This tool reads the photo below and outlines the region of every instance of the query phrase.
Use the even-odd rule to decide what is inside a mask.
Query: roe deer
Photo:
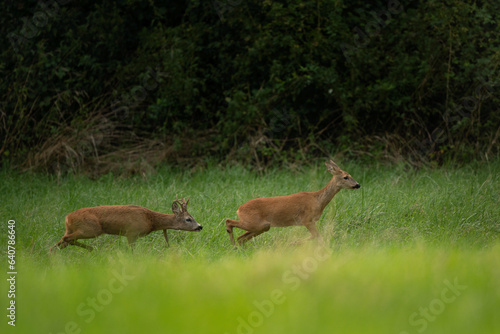
[[[361,187],[348,173],[342,170],[331,160],[325,163],[327,169],[333,176],[329,183],[321,190],[314,192],[302,192],[284,196],[252,199],[239,207],[237,213],[240,220],[226,219],[226,229],[229,234],[231,243],[235,245],[233,234],[233,228],[235,227],[248,231],[237,238],[239,244],[242,245],[252,238],[262,233],[267,231],[272,227],[284,227],[298,225],[304,225],[310,232],[312,236],[307,239],[312,239],[320,237],[316,227],[316,223],[320,218],[326,206],[341,189],[357,189]]]
[[[183,230],[190,231],[201,231],[202,227],[187,211],[187,206],[189,199],[185,201],[181,198],[173,202],[172,207],[173,214],[167,214],[156,212],[140,206],[132,205],[114,205],[84,208],[75,211],[67,215],[65,220],[66,230],[65,234],[59,242],[50,248],[50,253],[57,246],[61,249],[70,245],[74,245],[82,247],[88,250],[92,250],[93,248],[77,241],[77,239],[87,239],[94,238],[102,234],[108,234],[126,236],[131,247],[139,237],[147,235],[154,231],[162,230],[168,245],[167,229]]]

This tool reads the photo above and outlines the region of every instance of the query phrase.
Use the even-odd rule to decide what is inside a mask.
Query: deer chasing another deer
[[[239,207],[237,213],[240,220],[226,219],[226,229],[229,234],[231,243],[235,245],[233,234],[233,228],[235,227],[248,231],[238,237],[238,243],[242,245],[249,240],[270,229],[270,227],[282,227],[304,225],[310,232],[312,236],[307,239],[314,239],[320,237],[316,227],[316,223],[320,218],[326,206],[341,189],[359,189],[360,185],[346,172],[342,170],[331,160],[325,163],[327,169],[333,176],[329,183],[321,190],[314,192],[302,192],[284,196],[252,199]]]
[[[181,198],[173,202],[172,207],[173,214],[167,214],[156,212],[140,206],[132,205],[114,205],[84,208],[75,211],[67,215],[65,220],[66,232],[60,241],[55,245],[50,248],[50,254],[56,246],[61,249],[71,245],[76,245],[91,251],[93,248],[77,241],[79,239],[87,239],[94,238],[102,234],[108,234],[126,236],[131,247],[139,237],[147,235],[154,231],[162,230],[168,246],[167,229],[183,230],[188,231],[202,231],[202,226],[187,212],[187,206],[189,199],[185,201]]]

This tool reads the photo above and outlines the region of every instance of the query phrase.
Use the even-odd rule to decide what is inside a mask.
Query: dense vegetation
[[[396,159],[405,158],[415,164],[431,161],[482,159],[498,154],[500,34],[498,23],[500,7],[499,1],[351,1],[329,0],[307,1],[170,1],[165,4],[151,1],[33,1],[7,2],[0,13],[0,133],[1,137],[0,160],[5,164],[49,171],[82,170],[103,173],[121,168],[136,171],[152,170],[160,162],[194,164],[213,159],[220,161],[238,160],[263,168],[272,162],[302,159],[337,152],[353,156]]]

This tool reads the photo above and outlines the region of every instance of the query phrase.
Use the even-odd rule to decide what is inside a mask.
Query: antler
[[[176,196],[176,203],[177,201],[181,207],[182,211],[187,212],[187,206],[190,198],[189,196],[186,202],[182,197],[182,195],[180,199],[179,198],[178,200]]]

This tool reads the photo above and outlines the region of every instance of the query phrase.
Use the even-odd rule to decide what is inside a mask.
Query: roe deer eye
[[[346,176],[343,178],[346,180],[349,178]]]
[[[187,217],[186,222],[191,222],[192,221],[189,217],[188,219]]]

